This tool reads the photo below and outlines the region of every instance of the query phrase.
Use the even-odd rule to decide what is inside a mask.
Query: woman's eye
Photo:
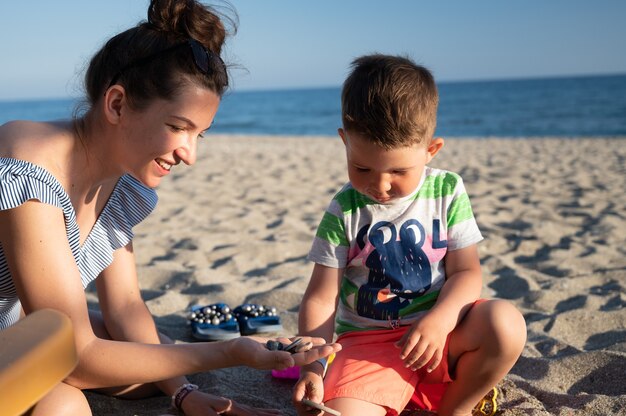
[[[168,125],[173,132],[180,132],[184,131],[184,128],[178,126],[172,125]]]

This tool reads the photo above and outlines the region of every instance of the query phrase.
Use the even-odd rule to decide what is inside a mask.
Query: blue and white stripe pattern
[[[0,158],[0,210],[12,209],[30,200],[36,200],[61,208],[65,219],[67,237],[73,255],[80,272],[83,287],[87,287],[113,260],[113,253],[116,249],[126,246],[133,238],[132,228],[146,217],[154,208],[157,202],[156,191],[145,186],[130,175],[123,176],[118,182],[97,220],[81,247],[79,232],[74,210],[69,197],[59,182],[45,169],[25,161],[8,158]],[[0,329],[6,328],[18,320],[21,308],[2,248],[0,245]]]

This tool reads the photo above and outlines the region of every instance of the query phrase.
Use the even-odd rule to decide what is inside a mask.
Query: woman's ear
[[[105,94],[103,103],[105,116],[108,121],[113,124],[118,124],[120,120],[122,113],[122,108],[124,107],[126,98],[125,91],[124,87],[116,84],[109,88]]]
[[[431,161],[439,151],[443,148],[444,144],[444,139],[440,137],[437,137],[432,140],[428,146],[427,151],[427,163]]]

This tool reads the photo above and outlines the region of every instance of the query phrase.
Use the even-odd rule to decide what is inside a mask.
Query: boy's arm
[[[339,294],[340,283],[343,275],[343,269],[337,269],[315,264],[312,275],[302,300],[299,312],[299,334],[320,337],[324,338],[327,342],[332,342],[334,334],[334,320]],[[323,379],[324,368],[323,364],[314,362],[300,367],[300,377],[293,390],[292,399],[299,415],[310,414],[310,407],[301,402],[304,398],[320,403],[323,399]]]
[[[343,274],[343,269],[327,267],[319,264],[315,264],[310,281],[303,297],[299,313],[299,334],[324,338],[328,342],[332,342],[334,331],[334,320],[339,294],[340,285]]]
[[[476,245],[472,245],[465,248],[448,252],[445,258],[446,280],[441,290],[436,303],[423,317],[412,324],[412,328],[395,344],[401,350],[400,357],[404,362],[406,366],[416,370],[428,364],[427,372],[431,372],[437,367],[443,358],[443,352],[447,336],[459,323],[474,301],[478,299],[482,286],[482,279],[479,259]]]
[[[441,323],[445,325],[449,333],[457,326],[471,306],[480,296],[482,285],[482,274],[478,252],[476,243],[462,249],[446,252],[445,263],[446,280],[442,288],[435,306],[431,309],[430,314],[434,314],[438,315],[442,318]]]

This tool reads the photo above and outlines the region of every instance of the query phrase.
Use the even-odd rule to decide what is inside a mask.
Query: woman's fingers
[[[285,344],[289,344],[298,340],[298,339],[302,339],[302,344],[310,343],[314,346],[319,345],[323,345],[327,344],[326,340],[320,337],[298,336],[292,337],[280,337],[275,339]]]
[[[307,351],[299,352],[292,355],[296,366],[302,366],[313,362],[321,358],[329,357],[328,356],[341,350],[341,345],[336,343],[332,343],[334,344],[316,345]]]
[[[269,339],[246,337],[241,337],[231,341],[239,356],[243,364],[259,369],[271,369],[282,370],[294,366],[301,366],[312,363],[320,358],[324,358],[341,349],[341,345],[336,343],[330,344],[325,344],[323,338],[299,337],[293,339],[283,338],[278,339],[283,345],[280,349],[268,348]],[[283,349],[288,347],[291,343],[295,345],[288,352]],[[301,340],[294,344],[297,338],[301,338]],[[287,344],[283,343],[284,340]]]

